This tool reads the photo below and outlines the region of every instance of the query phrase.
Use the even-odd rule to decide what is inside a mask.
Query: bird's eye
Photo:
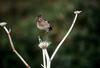
[[[42,21],[42,18],[39,18],[38,21]]]

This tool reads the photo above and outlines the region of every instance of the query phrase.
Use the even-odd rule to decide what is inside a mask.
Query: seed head
[[[3,27],[4,26],[8,23],[5,22],[1,22],[0,25],[1,26]]]
[[[82,12],[83,11],[74,11],[74,14],[78,14]]]
[[[41,41],[43,42],[40,42],[38,46],[42,49],[46,49],[51,43],[46,41]]]

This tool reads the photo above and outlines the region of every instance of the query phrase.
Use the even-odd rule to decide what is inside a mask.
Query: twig
[[[76,21],[78,14],[82,11],[76,11],[74,12],[75,16],[71,26],[66,34],[58,45],[53,53],[51,57],[51,61],[52,61],[55,55],[59,49],[60,47],[63,43],[70,33]]]
[[[11,30],[12,29],[8,30],[5,25],[8,24],[6,22],[2,22],[1,24],[0,22],[0,26],[2,26],[6,32],[8,36],[11,47],[13,51],[21,60],[25,65],[27,68],[31,68],[30,67],[28,64],[17,51],[14,46],[14,45],[10,34]]]

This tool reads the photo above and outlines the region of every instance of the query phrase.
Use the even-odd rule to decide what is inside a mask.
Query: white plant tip
[[[43,42],[40,42],[38,46],[42,49],[46,49],[51,43],[46,41],[41,41]]]
[[[4,26],[8,23],[5,22],[1,22],[0,25],[1,26],[3,27]]]
[[[83,11],[74,11],[74,14],[78,14],[82,12]]]

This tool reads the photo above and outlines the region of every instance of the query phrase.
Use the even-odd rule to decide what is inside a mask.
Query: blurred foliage
[[[12,33],[11,33],[13,41],[14,41],[15,47],[18,51],[25,59],[30,65],[33,68],[41,68],[42,59],[42,55],[41,51],[38,47],[38,42],[37,36],[41,35],[44,40],[48,40],[52,42],[51,46],[48,49],[48,50],[50,54],[51,55],[55,48],[67,31],[71,24],[73,20],[74,16],[73,12],[76,10],[81,10],[83,11],[79,16],[74,28],[69,36],[64,43],[60,49],[52,62],[52,68],[99,68],[100,66],[100,34],[99,30],[100,16],[100,5],[99,7],[100,1],[98,0],[0,0],[0,22],[4,21],[8,22],[8,23],[7,27],[12,29]],[[25,65],[20,60],[12,51],[6,34],[4,30],[0,26],[0,68],[25,68]],[[52,31],[49,33],[44,32],[37,29],[35,19],[38,14],[42,14],[46,19],[50,21],[50,22],[53,26],[53,31]]]

